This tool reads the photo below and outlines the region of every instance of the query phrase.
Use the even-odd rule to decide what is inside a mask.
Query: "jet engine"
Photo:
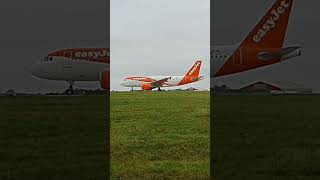
[[[142,90],[152,90],[153,88],[151,84],[149,83],[143,83],[141,86]]]
[[[100,81],[101,87],[105,90],[109,90],[110,88],[110,71],[104,70],[106,71],[101,72],[100,75]]]

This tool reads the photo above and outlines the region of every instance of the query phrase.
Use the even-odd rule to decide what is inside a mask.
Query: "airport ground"
[[[209,175],[210,138],[209,132],[210,116],[210,97],[209,92],[130,92],[126,93],[111,93],[111,100],[111,174],[114,179],[196,179],[194,180],[208,179]]]
[[[319,107],[320,95],[255,95],[251,96],[245,95],[217,95],[212,97],[215,118],[214,127],[214,147],[215,179],[220,180],[255,179],[268,180],[272,179],[281,180],[307,180],[320,179],[320,117]]]
[[[106,98],[103,96],[76,96],[72,97],[62,96],[34,96],[26,97],[19,96],[15,97],[0,97],[0,180],[39,179],[55,180],[70,179],[79,179],[83,180],[100,179],[105,179],[106,175]]]
[[[214,139],[214,149],[215,179],[275,179],[280,180],[293,179],[298,180],[320,179],[320,132],[319,95],[217,95],[212,96],[215,120]],[[105,139],[106,135],[105,109],[106,101],[105,96],[77,96],[71,97],[55,96],[18,97],[0,97],[0,112],[1,116],[0,125],[0,179],[73,179],[79,177],[78,179],[103,179],[106,175]],[[111,95],[111,138],[112,174],[114,178],[129,179],[133,177],[140,179],[157,179],[175,177],[183,179],[206,179],[209,173],[209,92],[134,92],[132,93],[115,93]]]
[[[48,179],[52,180],[61,179],[104,179],[106,175],[106,98],[102,95],[96,96],[32,96],[0,97],[1,130],[0,137],[0,179]],[[132,179],[161,179],[165,178],[200,179],[207,179],[209,172],[209,93],[173,92],[135,92],[131,93],[115,93],[111,95],[111,107],[112,143],[111,152],[112,174],[113,178]]]

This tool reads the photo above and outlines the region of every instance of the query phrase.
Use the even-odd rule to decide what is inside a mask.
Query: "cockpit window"
[[[49,57],[47,56],[40,61],[47,61],[45,62],[52,61],[53,61],[53,57]]]
[[[48,61],[48,57],[46,57],[41,60],[43,61]]]

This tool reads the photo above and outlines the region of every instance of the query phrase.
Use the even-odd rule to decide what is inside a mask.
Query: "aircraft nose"
[[[126,87],[127,86],[127,82],[123,81],[121,83],[120,81],[120,86]]]
[[[37,64],[32,65],[30,69],[31,74],[37,77],[41,77],[41,68],[40,64],[37,63]]]

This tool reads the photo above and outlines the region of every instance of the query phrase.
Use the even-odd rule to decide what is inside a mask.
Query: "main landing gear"
[[[160,87],[159,86],[157,91],[162,91]]]
[[[74,86],[74,81],[72,80],[66,82],[70,83],[69,84],[69,88],[66,90],[66,94],[69,95],[73,95],[74,93],[73,84]]]

